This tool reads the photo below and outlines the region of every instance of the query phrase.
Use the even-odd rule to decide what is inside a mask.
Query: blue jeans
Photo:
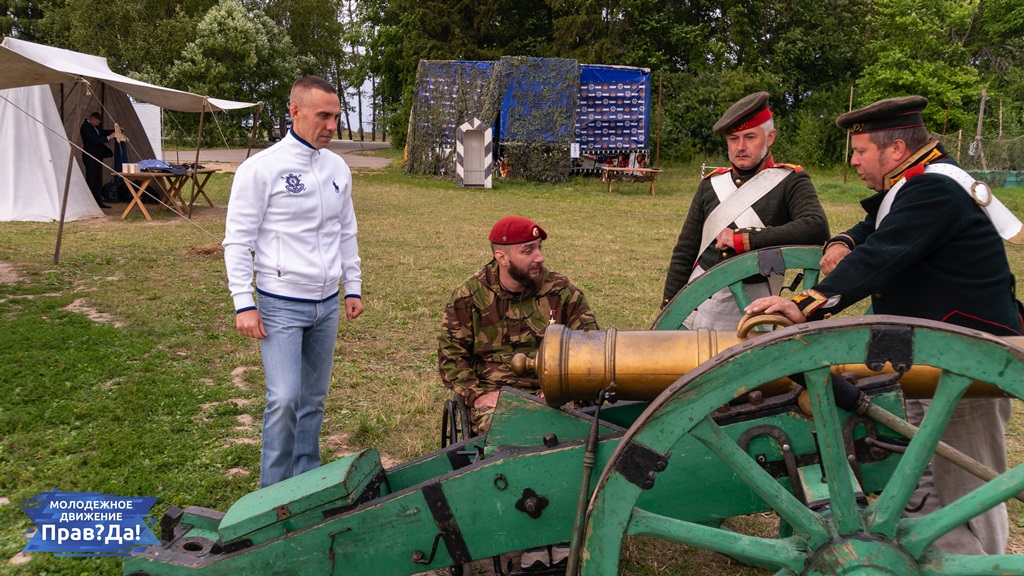
[[[260,341],[266,384],[266,405],[263,422],[260,488],[265,487],[318,467],[321,463],[319,439],[324,413],[324,401],[329,389],[339,320],[340,298],[336,296],[322,302],[297,302],[257,293],[257,305],[267,336]]]

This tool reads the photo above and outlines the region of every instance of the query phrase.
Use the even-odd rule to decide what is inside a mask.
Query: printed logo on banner
[[[108,494],[49,491],[37,495],[30,500],[25,501],[22,509],[30,518],[36,529],[23,553],[52,553],[56,556],[89,557],[126,556],[137,547],[155,545],[159,542],[147,523],[149,512],[156,501],[156,497],[122,497]]]

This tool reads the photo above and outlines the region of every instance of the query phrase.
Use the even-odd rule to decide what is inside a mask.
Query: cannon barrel
[[[689,331],[676,330],[630,331],[605,330],[579,331],[560,325],[549,325],[535,360],[519,354],[512,362],[512,369],[520,374],[533,369],[539,378],[547,405],[558,407],[571,400],[589,400],[614,381],[617,400],[652,400],[684,374],[728,348],[746,341],[729,332],[720,332],[704,329]],[[941,371],[929,366],[913,366],[899,380],[907,398],[932,398]],[[895,372],[888,363],[881,371],[873,370],[863,364],[833,365],[832,370],[835,374],[853,373],[857,378]],[[999,397],[1006,396],[998,388],[977,381],[967,390],[966,397]],[[763,384],[760,389],[770,394],[782,392],[792,387],[792,381],[784,378]],[[1018,347],[1024,346],[1024,337],[1004,337],[1005,342]]]

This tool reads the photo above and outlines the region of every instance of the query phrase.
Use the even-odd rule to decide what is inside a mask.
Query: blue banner
[[[575,138],[584,152],[611,152],[644,150],[648,147],[650,108],[650,69],[619,66],[581,65],[579,96],[576,115]]]
[[[155,545],[159,542],[147,523],[149,512],[156,501],[156,497],[122,497],[108,494],[49,491],[40,494],[25,502],[22,508],[34,524],[36,529],[23,553],[52,553],[57,556],[79,556],[86,557],[109,556],[126,556],[136,547]]]

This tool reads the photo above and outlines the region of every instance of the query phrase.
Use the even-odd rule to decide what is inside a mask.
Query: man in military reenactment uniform
[[[443,384],[462,396],[471,412],[473,429],[479,434],[488,431],[500,388],[510,386],[533,392],[540,388],[535,373],[517,377],[509,367],[512,355],[521,352],[533,357],[549,324],[562,324],[573,329],[598,329],[597,322],[582,292],[564,275],[550,271],[544,265],[542,242],[548,235],[539,225],[522,216],[505,216],[494,225],[489,235],[493,259],[454,291],[444,312],[438,350],[440,374]]]
[[[669,303],[684,286],[718,263],[742,253],[770,246],[801,244],[822,245],[829,237],[828,221],[809,177],[800,166],[776,163],[770,151],[776,135],[767,92],[758,92],[744,97],[729,108],[713,127],[713,133],[726,135],[730,167],[717,169],[700,182],[672,254],[664,289],[663,307]],[[728,288],[724,288],[699,306],[683,324],[688,328],[734,329],[742,315]],[[773,291],[760,275],[745,280],[745,288],[752,299],[778,293],[781,286],[782,276],[775,276],[778,284]]]
[[[1019,335],[1024,331],[1014,295],[1014,284],[1002,240],[1022,241],[1022,224],[991,195],[991,191],[959,167],[925,128],[921,113],[928,101],[921,96],[885,99],[838,117],[837,126],[851,130],[852,161],[867,186],[878,193],[861,202],[867,214],[863,221],[827,242],[820,267],[828,275],[822,282],[790,300],[774,297],[759,299],[746,308],[747,313],[781,313],[795,322],[823,319],[870,295],[874,313],[917,317],[964,326],[997,335]],[[1010,399],[962,399],[943,434],[943,440],[999,472],[1006,469],[1004,427],[1010,416]],[[969,554],[1003,554],[1009,529],[1005,505],[1000,505],[940,538],[934,546],[941,551]],[[923,478],[911,506],[924,501],[923,515],[949,504],[983,482],[939,457],[932,460],[934,487],[930,473]],[[908,417],[913,424],[921,421],[930,401],[907,400]]]

